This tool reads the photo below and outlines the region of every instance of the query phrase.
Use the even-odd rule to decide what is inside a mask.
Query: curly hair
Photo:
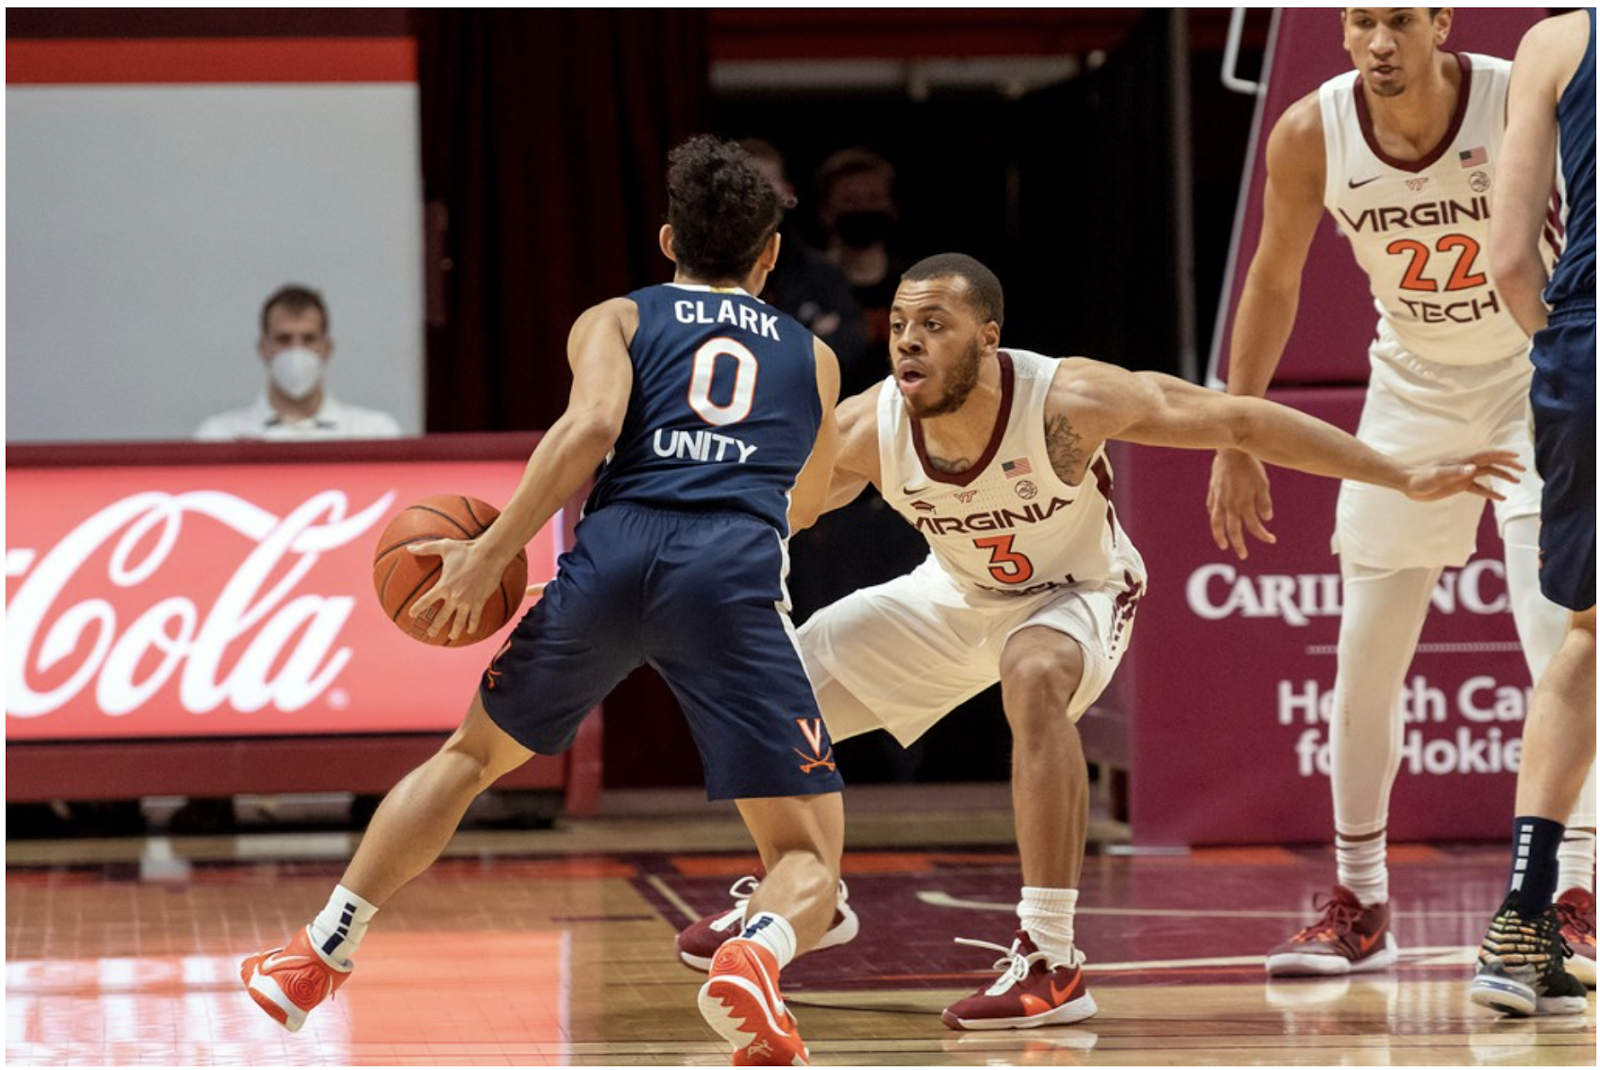
[[[708,281],[743,280],[782,220],[776,191],[738,144],[699,134],[673,149],[668,158],[668,221],[673,229],[672,248],[678,264],[689,276]]]
[[[912,265],[901,277],[906,281],[925,281],[937,278],[963,278],[970,284],[967,299],[982,321],[992,321],[1003,328],[1004,314],[1004,301],[1001,283],[991,270],[973,257],[958,253],[944,253],[925,258]]]

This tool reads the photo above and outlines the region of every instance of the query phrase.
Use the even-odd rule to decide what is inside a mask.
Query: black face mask
[[[880,211],[841,212],[835,219],[835,228],[841,241],[852,248],[865,249],[887,239],[893,231],[894,219],[889,213]]]

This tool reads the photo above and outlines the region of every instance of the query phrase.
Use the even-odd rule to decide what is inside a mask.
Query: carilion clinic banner
[[[459,493],[503,505],[521,477],[526,459],[306,463],[279,449],[273,461],[231,464],[125,464],[7,468],[5,692],[7,741],[437,732],[455,727],[500,636],[462,650],[428,647],[404,636],[380,608],[371,583],[374,547],[387,522],[409,503],[429,495]],[[564,522],[559,514],[529,547],[530,581],[553,577]]]
[[[1326,842],[1332,837],[1328,742],[1341,600],[1338,558],[1329,550],[1338,482],[1271,467],[1276,546],[1253,541],[1245,562],[1213,545],[1204,504],[1212,457],[1208,452],[1122,446],[1114,456],[1117,512],[1149,568],[1149,594],[1139,604],[1129,651],[1104,703],[1131,715],[1131,830],[1137,845]],[[1511,815],[1530,680],[1509,610],[1501,546],[1487,508],[1475,554],[1463,568],[1444,571],[1400,698],[1404,717],[1400,770],[1391,800],[1390,840],[1501,838]],[[1362,390],[1322,388],[1275,393],[1272,397],[1349,430],[1358,416]]]

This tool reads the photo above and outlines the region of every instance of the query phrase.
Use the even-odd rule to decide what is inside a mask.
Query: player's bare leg
[[[767,875],[749,901],[742,933],[721,945],[712,960],[709,977],[699,994],[699,1008],[707,1022],[732,1045],[736,1064],[803,1065],[809,1058],[795,1021],[784,1004],[778,984],[780,972],[795,956],[814,946],[831,923],[834,914],[843,841],[842,795],[835,792],[812,796],[742,799],[737,804],[760,852]]]
[[[1596,610],[1573,613],[1568,634],[1536,687],[1523,735],[1523,749],[1516,796],[1516,813],[1565,822],[1574,807],[1595,755]]]
[[[1012,792],[1017,836],[1025,885],[1044,888],[1076,888],[1080,877],[1088,825],[1087,768],[1078,731],[1066,712],[1083,674],[1083,653],[1077,642],[1059,631],[1037,627],[1018,632],[1007,644],[1001,660],[1002,697],[1013,738]]]
[[[437,753],[401,780],[380,805],[355,855],[322,912],[283,947],[246,958],[240,973],[254,1001],[291,1032],[300,1029],[308,1013],[342,985],[354,967],[351,960],[376,912],[396,891],[431,865],[449,842],[471,802],[497,779],[534,756],[493,723],[475,695],[462,724]]]
[[[1571,950],[1562,934],[1564,915],[1552,902],[1557,882],[1557,854],[1564,825],[1580,793],[1595,755],[1596,614],[1592,608],[1574,615],[1566,638],[1536,686],[1523,736],[1523,756],[1519,772],[1513,835],[1514,862],[1507,894],[1480,948],[1470,995],[1474,1002],[1514,1016],[1582,1013],[1587,1005],[1584,984],[1564,967]]]
[[[1013,808],[1024,881],[1018,912],[1020,927],[1010,947],[975,940],[962,942],[995,948],[1002,956],[994,967],[1002,972],[992,985],[948,1007],[941,1017],[946,1025],[958,1029],[1000,1029],[1069,1024],[1092,1016],[1098,1010],[1083,984],[1082,957],[1074,945],[1073,922],[1088,825],[1087,769],[1079,733],[1067,712],[1083,676],[1083,651],[1073,638],[1052,629],[1032,626],[1011,636],[1002,655],[1000,670],[1004,706],[1013,736]]]
[[[528,761],[534,754],[500,729],[487,714],[476,695],[463,722],[438,752],[398,782],[379,806],[343,878],[342,884],[378,906],[433,863],[450,841],[472,801],[500,777]]]
[[[815,796],[739,800],[737,806],[758,847],[766,874],[747,906],[747,919],[763,912],[777,913],[787,918],[796,935],[796,955],[811,949],[833,920],[844,831],[842,796],[838,792]]]

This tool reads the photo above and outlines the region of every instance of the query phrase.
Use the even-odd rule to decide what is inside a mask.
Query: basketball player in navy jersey
[[[1514,1016],[1583,1013],[1588,1005],[1583,985],[1566,969],[1566,955],[1587,943],[1588,962],[1594,961],[1594,927],[1568,934],[1557,904],[1558,849],[1595,751],[1596,623],[1595,535],[1596,295],[1595,246],[1595,11],[1588,9],[1546,20],[1528,31],[1517,53],[1508,99],[1505,161],[1493,197],[1493,274],[1519,324],[1533,337],[1535,449],[1538,468],[1544,478],[1541,585],[1548,598],[1572,611],[1566,637],[1534,691],[1524,732],[1513,832],[1513,859],[1507,894],[1480,948],[1471,994],[1473,1001]],[[1558,178],[1565,197],[1567,242],[1550,276],[1538,251],[1552,186]]]
[[[1261,234],[1239,302],[1227,374],[1230,394],[1263,396],[1294,326],[1308,249],[1325,212],[1333,218],[1368,280],[1379,313],[1369,353],[1371,373],[1357,438],[1395,457],[1418,462],[1490,447],[1513,449],[1531,470],[1528,340],[1486,269],[1493,254],[1487,196],[1511,158],[1502,145],[1510,64],[1499,57],[1445,51],[1455,12],[1449,8],[1345,8],[1339,12],[1343,44],[1355,66],[1288,107],[1269,136]],[[1332,543],[1341,560],[1342,602],[1330,743],[1336,877],[1318,918],[1267,952],[1268,975],[1338,975],[1389,968],[1400,954],[1391,919],[1387,842],[1390,794],[1401,763],[1403,686],[1442,568],[1464,566],[1474,550],[1484,503],[1464,498],[1420,504],[1382,488],[1348,482],[1339,489]],[[1532,472],[1493,506],[1503,541],[1507,592],[1531,679],[1538,680],[1560,643],[1566,614],[1541,594],[1538,576],[1540,485]],[[1215,543],[1245,557],[1247,531],[1268,542],[1273,507],[1268,478],[1257,460],[1238,450],[1218,451],[1207,502]],[[1580,818],[1562,850],[1561,877],[1570,935],[1593,931],[1594,785],[1592,772]],[[1591,984],[1596,976],[1592,949],[1580,968]]]
[[[534,450],[521,483],[496,521],[476,540],[420,543],[414,551],[444,558],[439,582],[412,608],[415,617],[437,610],[431,634],[473,628],[505,565],[600,467],[601,471],[557,576],[492,660],[460,728],[434,757],[406,777],[384,800],[327,907],[285,946],[244,960],[242,976],[254,1001],[291,1032],[350,976],[353,956],[374,913],[439,855],[474,796],[529,758],[569,748],[585,715],[629,672],[647,662],[660,672],[681,702],[703,761],[709,798],[736,800],[768,871],[740,933],[719,950],[698,1000],[703,1017],[732,1044],[737,1064],[802,1065],[808,1055],[778,990],[779,970],[817,941],[833,917],[842,843],[841,782],[787,614],[784,547],[791,528],[811,522],[823,505],[836,444],[837,360],[799,322],[754,298],[778,259],[780,210],[772,187],[738,146],[699,136],[674,149],[668,161],[669,220],[659,233],[662,252],[676,264],[675,281],[601,303],[578,317],[568,343],[574,382],[568,408]]]
[[[1116,517],[1105,442],[1114,439],[1166,446],[1245,449],[1267,461],[1322,475],[1371,481],[1424,501],[1468,491],[1497,500],[1499,491],[1476,485],[1478,477],[1511,478],[1512,454],[1488,450],[1461,462],[1401,465],[1320,420],[1261,399],[1232,398],[1165,375],[1133,372],[1084,358],[1059,359],[999,345],[1005,305],[999,279],[971,256],[944,253],[911,266],[895,292],[890,319],[892,376],[839,406],[840,447],[827,506],[838,509],[870,484],[927,540],[931,553],[922,565],[893,581],[857,591],[812,616],[800,631],[801,652],[829,729],[838,740],[882,728],[906,746],[960,704],[998,681],[1013,740],[1012,796],[1023,882],[1011,944],[964,941],[998,951],[998,979],[942,1012],[945,1025],[962,1030],[1026,1028],[1074,1023],[1096,1014],[1073,929],[1088,821],[1088,774],[1075,722],[1108,685],[1130,640],[1146,577],[1142,559]],[[680,934],[679,944],[711,947],[721,938],[708,918]]]

